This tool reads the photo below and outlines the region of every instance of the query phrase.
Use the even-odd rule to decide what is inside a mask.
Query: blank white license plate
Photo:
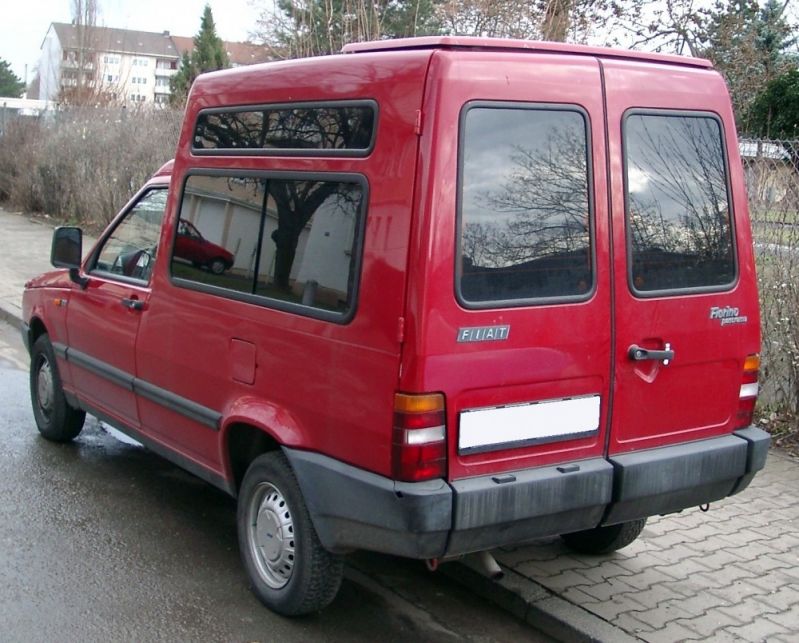
[[[573,398],[549,400],[532,403],[490,408],[468,410],[460,412],[459,451],[463,452],[488,450],[586,436],[599,430],[600,395],[590,395]]]

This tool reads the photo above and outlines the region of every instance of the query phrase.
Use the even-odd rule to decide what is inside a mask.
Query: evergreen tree
[[[15,75],[11,69],[10,64],[6,61],[0,58],[0,96],[14,98],[20,97],[25,89],[24,83]]]
[[[793,67],[793,61],[788,53],[797,40],[784,15],[787,4],[769,0],[761,6],[753,0],[728,0],[724,2],[719,1],[714,9],[708,13],[705,46],[699,53],[712,61],[716,69],[723,74],[729,87],[740,131],[747,132],[751,129],[749,117],[752,113],[752,103],[771,81]]]
[[[169,101],[175,106],[182,107],[185,101],[192,84],[199,74],[230,67],[229,59],[222,40],[217,34],[212,12],[210,5],[206,4],[201,21],[200,29],[193,41],[194,46],[190,55],[187,51],[183,53],[180,67],[177,73],[170,81],[171,96]]]
[[[752,132],[768,138],[791,139],[799,139],[799,70],[793,69],[771,81],[753,102],[750,117],[751,128]]]

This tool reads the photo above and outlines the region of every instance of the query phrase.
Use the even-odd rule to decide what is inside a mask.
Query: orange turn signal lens
[[[759,371],[760,365],[760,357],[757,353],[746,357],[744,364],[743,371],[746,373],[750,373]]]
[[[443,394],[426,394],[416,395],[396,393],[394,400],[394,411],[401,413],[426,413],[442,411],[445,409],[445,402]]]

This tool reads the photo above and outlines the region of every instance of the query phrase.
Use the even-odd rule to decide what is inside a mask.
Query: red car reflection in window
[[[221,274],[233,266],[234,260],[234,255],[224,248],[205,239],[193,224],[185,219],[180,219],[179,224],[174,256],[190,262],[194,265],[205,267],[215,274]]]

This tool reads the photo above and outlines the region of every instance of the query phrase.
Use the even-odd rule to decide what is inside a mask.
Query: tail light
[[[747,356],[744,363],[742,378],[742,382],[740,390],[738,411],[736,417],[735,428],[743,428],[751,425],[753,421],[753,417],[759,389],[758,381],[760,362],[760,356],[755,354]]]
[[[444,477],[446,473],[446,427],[445,402],[443,394],[427,394],[415,395],[396,393],[394,400],[394,419],[392,449],[392,471],[394,479],[412,482]]]

